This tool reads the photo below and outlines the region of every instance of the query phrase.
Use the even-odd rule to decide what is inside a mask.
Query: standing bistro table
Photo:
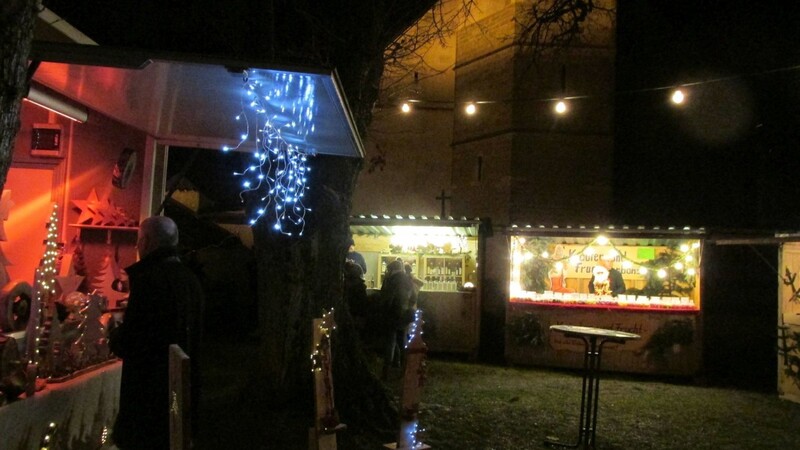
[[[602,349],[604,344],[609,343],[623,344],[632,339],[640,339],[639,335],[620,331],[598,328],[568,325],[552,325],[549,330],[563,333],[565,337],[582,339],[585,345],[584,366],[582,385],[581,405],[579,425],[579,434],[578,441],[574,444],[561,443],[556,439],[546,439],[545,444],[552,446],[577,448],[583,444],[584,449],[594,448],[595,444],[599,389],[599,373]]]

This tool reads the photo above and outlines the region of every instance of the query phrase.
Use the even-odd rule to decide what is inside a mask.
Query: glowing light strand
[[[249,220],[249,225],[254,225],[263,218],[270,220],[273,229],[285,235],[302,235],[305,227],[305,215],[312,210],[304,202],[310,168],[307,164],[309,157],[317,152],[308,144],[307,137],[315,132],[314,118],[316,113],[315,84],[312,77],[298,74],[263,70],[265,71],[243,71],[243,84],[242,109],[235,119],[244,123],[239,143],[233,148],[225,146],[222,151],[235,150],[249,142],[256,144],[252,162],[242,171],[233,174],[243,178],[240,198],[255,199],[254,213]],[[251,122],[255,132],[251,134]]]

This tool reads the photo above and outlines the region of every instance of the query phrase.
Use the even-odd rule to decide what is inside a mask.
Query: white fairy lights
[[[564,261],[574,268],[580,265],[585,261],[594,261],[600,258],[620,261],[622,268],[628,271],[635,271],[642,276],[652,273],[663,280],[670,275],[670,271],[681,272],[690,277],[697,276],[696,266],[699,259],[696,253],[700,247],[700,241],[692,241],[688,243],[682,243],[676,247],[676,251],[669,260],[656,264],[650,263],[646,260],[640,260],[629,257],[626,252],[620,250],[613,241],[603,235],[598,235],[590,242],[582,247],[560,257],[553,257],[547,251],[543,251],[538,255],[522,250],[526,240],[520,236],[514,244],[515,249],[512,253],[512,259],[516,261],[524,261],[536,257],[548,260],[556,265],[561,264],[562,270]],[[515,270],[519,270],[518,266]]]
[[[317,108],[315,97],[315,83],[311,76],[285,72],[263,70],[243,71],[244,89],[241,112],[235,119],[244,123],[244,130],[236,147],[223,146],[222,151],[234,150],[249,142],[254,143],[256,148],[250,165],[242,171],[233,174],[242,178],[242,198],[256,199],[249,225],[254,225],[263,218],[270,221],[274,230],[286,235],[302,235],[305,227],[305,214],[311,210],[304,202],[310,168],[307,164],[308,158],[317,152],[308,145],[307,137],[315,132],[314,120]],[[251,122],[254,130],[251,134]]]
[[[32,315],[30,320],[36,321],[36,336],[34,340],[35,344],[32,350],[29,346],[28,357],[29,364],[33,364],[38,361],[40,354],[39,343],[44,327],[45,318],[43,312],[52,296],[56,294],[56,285],[55,281],[56,273],[56,264],[58,256],[58,245],[57,241],[58,231],[58,207],[54,203],[48,225],[45,251],[39,266],[35,271],[35,278],[34,282],[33,295],[35,299],[33,305],[37,305],[36,311],[31,311]]]

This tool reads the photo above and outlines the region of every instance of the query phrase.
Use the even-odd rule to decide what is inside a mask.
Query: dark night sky
[[[800,64],[800,2],[789,0],[619,0],[617,22],[617,81],[615,101],[615,208],[612,223],[629,224],[713,226],[799,230],[800,226],[800,186],[795,179],[800,170],[800,69],[766,73]],[[148,2],[72,2],[49,0],[56,11],[94,37],[111,28],[110,40],[135,31],[137,20],[125,20],[127,14],[149,14],[141,7],[160,8]],[[667,91],[653,88],[706,80],[727,80],[694,85],[689,90],[689,103],[678,110],[667,103]],[[158,19],[183,31],[191,27],[190,22],[202,16],[196,7],[176,23],[170,14],[157,14]],[[119,24],[98,10],[106,7],[126,14],[116,14]],[[192,41],[195,46],[209,45],[208,36]],[[168,10],[182,8],[180,3],[161,5]],[[164,38],[150,34],[151,39]],[[210,167],[220,166],[212,161]]]
[[[737,228],[800,229],[800,189],[796,180],[800,167],[800,70],[770,71],[800,65],[800,2],[780,1],[668,1],[644,0],[620,2],[618,17],[615,186],[616,218],[625,223]],[[689,102],[679,109],[666,102],[668,91],[652,88],[708,80],[720,80],[688,87]]]

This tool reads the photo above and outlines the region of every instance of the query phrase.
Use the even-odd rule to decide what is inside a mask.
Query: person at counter
[[[601,258],[600,263],[593,270],[593,274],[588,284],[589,293],[599,295],[611,295],[615,297],[626,292],[626,287],[621,273],[612,267],[612,260],[609,258]]]
[[[348,249],[348,253],[345,259],[352,261],[362,268],[362,274],[367,274],[367,267],[366,262],[362,254],[361,254],[355,250],[355,244],[353,238],[350,238],[348,242],[349,246]]]
[[[400,367],[407,326],[413,319],[414,287],[410,277],[406,273],[402,259],[398,259],[387,264],[385,277],[381,289],[381,302],[383,309],[384,358],[381,379],[386,382],[390,366]]]

